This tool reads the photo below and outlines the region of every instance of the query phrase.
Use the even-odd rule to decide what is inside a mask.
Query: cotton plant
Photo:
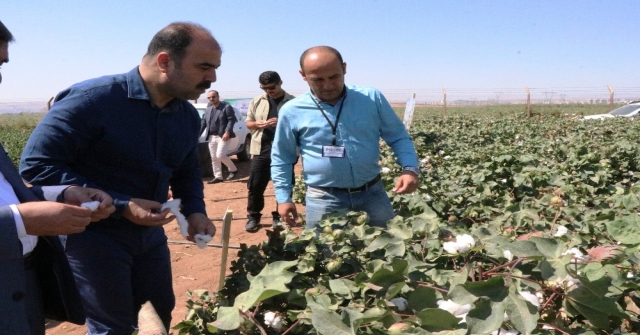
[[[448,312],[457,317],[462,319],[459,323],[466,323],[466,317],[469,312],[473,307],[471,304],[467,304],[461,305],[456,303],[449,299],[450,300],[437,300],[438,308],[439,308]]]

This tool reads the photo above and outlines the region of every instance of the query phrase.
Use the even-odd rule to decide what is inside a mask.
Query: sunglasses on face
[[[271,91],[275,89],[276,89],[277,85],[274,85],[270,86],[260,86],[261,89],[265,91]]]

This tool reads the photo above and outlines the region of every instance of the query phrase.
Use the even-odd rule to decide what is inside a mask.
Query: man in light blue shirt
[[[350,210],[368,212],[371,226],[386,227],[386,222],[394,217],[393,209],[380,180],[379,143],[381,137],[392,149],[404,170],[393,189],[397,194],[411,193],[417,188],[419,171],[417,155],[412,141],[401,122],[381,92],[373,88],[345,85],[346,64],[337,50],[327,46],[318,46],[305,50],[300,59],[300,73],[310,87],[310,91],[290,101],[281,109],[273,143],[271,171],[280,216],[290,224],[295,224],[297,210],[290,196],[293,188],[291,168],[299,148],[304,168],[304,178],[307,186],[306,201],[306,224],[308,228],[316,227],[324,214]]]

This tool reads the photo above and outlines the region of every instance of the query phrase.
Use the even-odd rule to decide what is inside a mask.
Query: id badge
[[[322,148],[323,154],[322,152],[322,157],[345,158],[345,147],[343,146],[323,146]]]

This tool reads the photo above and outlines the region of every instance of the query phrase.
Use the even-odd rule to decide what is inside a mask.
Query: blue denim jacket
[[[198,165],[197,148],[199,134],[200,118],[195,108],[187,101],[175,99],[161,109],[153,106],[137,67],[127,73],[101,77],[76,84],[58,94],[51,109],[34,130],[24,149],[20,164],[20,171],[23,178],[34,185],[65,185],[74,184],[101,189],[109,193],[114,199],[116,214],[100,223],[107,223],[119,217],[130,197],[166,202],[170,185],[174,197],[182,199],[183,213],[186,217],[192,213],[206,213],[203,197],[203,185]]]
[[[351,188],[361,186],[373,179],[380,173],[379,159],[380,154],[379,143],[380,137],[391,147],[400,165],[418,167],[418,160],[414,145],[403,124],[379,89],[346,85],[346,96],[333,105],[317,101],[333,125],[342,103],[343,105],[336,131],[336,145],[345,147],[346,156],[342,158],[323,157],[323,146],[332,145],[332,128],[314,101],[315,97],[309,92],[290,101],[281,108],[272,150],[272,179],[275,185],[276,201],[280,203],[291,202],[291,194],[293,187],[291,170],[297,156],[296,148],[299,148],[303,163],[305,183],[309,186]]]

